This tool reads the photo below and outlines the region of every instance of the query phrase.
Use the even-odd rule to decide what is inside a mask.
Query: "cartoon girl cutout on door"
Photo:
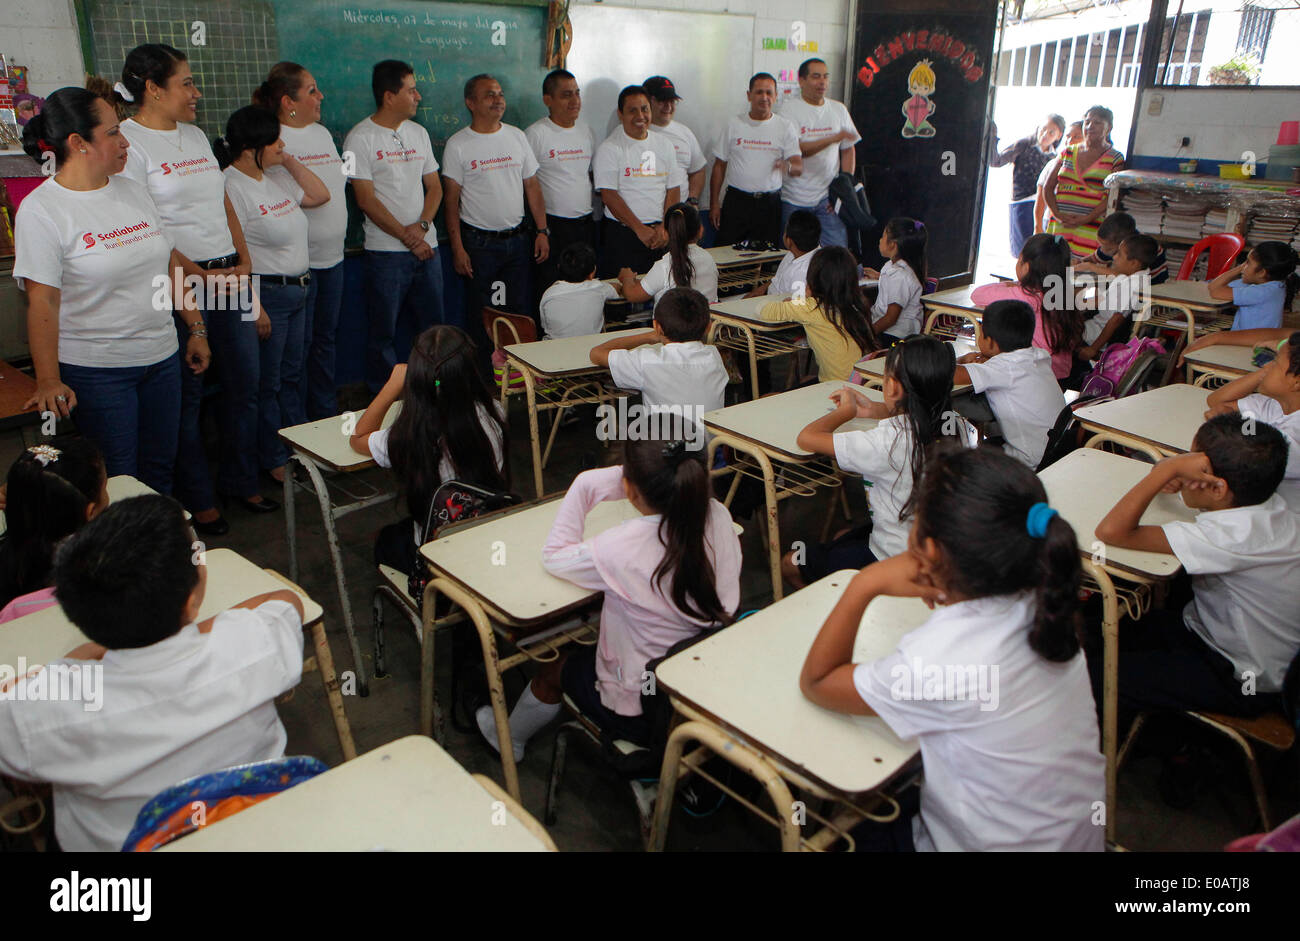
[[[935,136],[935,130],[927,118],[935,112],[936,106],[930,97],[935,91],[936,78],[931,66],[931,61],[927,59],[918,61],[908,76],[908,89],[911,95],[903,104],[901,110],[906,119],[901,132],[903,138],[923,137],[927,138]]]

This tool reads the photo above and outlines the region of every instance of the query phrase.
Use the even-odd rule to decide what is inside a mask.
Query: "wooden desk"
[[[578,615],[590,615],[603,593],[584,589],[548,573],[542,565],[542,548],[554,522],[562,497],[558,496],[444,528],[438,538],[419,549],[433,576],[424,594],[421,684],[421,732],[430,736],[434,730],[434,654],[436,630],[451,620],[435,621],[437,594],[444,594],[470,618],[478,631],[498,734],[503,774],[508,794],[519,800],[518,776],[511,744],[503,681],[504,672],[529,661],[542,662],[555,659],[561,648],[571,642],[594,643],[598,625],[583,621],[575,625],[564,623]],[[626,500],[602,502],[587,515],[585,539],[640,514]],[[517,649],[511,656],[498,657],[497,634]]]
[[[759,398],[758,361],[799,352],[807,348],[802,332],[802,325],[794,321],[764,321],[759,314],[768,303],[790,300],[790,294],[730,298],[711,305],[711,323],[706,341],[719,347],[734,350],[747,356],[750,366],[751,397],[755,399]],[[799,331],[797,337],[781,336],[795,330]]]
[[[774,599],[781,599],[783,592],[780,564],[782,549],[779,531],[778,501],[791,496],[811,496],[822,487],[841,487],[842,477],[832,458],[815,455],[800,448],[795,441],[803,427],[834,409],[829,397],[834,390],[849,387],[875,401],[884,401],[879,390],[865,390],[840,381],[829,381],[705,413],[703,422],[713,436],[709,444],[709,466],[713,469],[716,449],[726,444],[736,455],[731,464],[711,471],[711,476],[733,475],[725,502],[729,506],[743,476],[761,480],[765,489],[767,542]],[[841,427],[841,431],[871,429],[877,422],[865,419],[855,419]],[[778,487],[776,480],[778,473],[783,481]]]
[[[543,828],[514,801],[486,787],[429,738],[413,735],[398,739],[161,848],[161,852],[276,852],[280,851],[355,852],[368,850],[442,852],[518,852],[555,851],[555,846]]]
[[[662,662],[656,671],[657,686],[668,693],[675,709],[689,721],[671,735],[661,774],[652,848],[663,849],[685,740],[694,739],[746,770],[769,770],[772,774],[754,774],[766,784],[776,811],[784,850],[798,850],[802,841],[799,827],[792,821],[790,785],[856,809],[868,805],[918,757],[919,749],[914,740],[900,740],[879,716],[852,716],[828,711],[808,701],[799,690],[798,677],[809,648],[855,570],[834,573]],[[926,621],[931,611],[918,599],[878,598],[865,611],[855,646],[853,662],[869,662],[893,652],[902,636]],[[743,764],[730,757],[738,750],[747,754]],[[820,839],[834,838],[843,828],[834,828]]]
[[[41,414],[36,408],[24,408],[25,404],[36,391],[37,384],[35,379],[14,367],[6,361],[0,359],[0,430],[36,423],[40,421]]]
[[[857,363],[855,368],[863,377],[865,386],[869,388],[882,388],[885,371],[885,356],[876,356],[869,358],[865,358]],[[975,351],[976,347],[973,341],[963,338],[948,341],[953,348],[955,355],[958,359],[962,356]],[[971,387],[970,383],[954,384],[953,394],[961,394],[970,391]]]
[[[1253,364],[1254,346],[1215,345],[1185,354],[1189,381],[1193,379],[1195,385],[1204,386],[1209,379],[1232,380],[1256,371],[1258,367]]]
[[[975,284],[922,295],[919,299],[926,314],[923,333],[954,339],[973,336],[972,330],[978,327],[984,308],[970,300]]]
[[[396,491],[382,491],[371,487],[358,494],[341,487],[337,488],[351,501],[336,505],[322,473],[323,468],[338,474],[348,474],[375,466],[374,460],[351,449],[350,437],[362,413],[347,413],[280,430],[279,435],[291,451],[283,483],[283,499],[289,555],[290,580],[298,581],[298,569],[296,530],[295,481],[292,464],[295,460],[304,468],[311,482],[311,488],[303,487],[317,497],[330,552],[338,595],[353,659],[360,695],[368,696],[368,680],[355,629],[354,619],[346,584],[342,555],[335,524],[338,519],[357,511],[395,499]],[[384,416],[381,427],[390,427],[400,412],[401,403],[394,404]]]
[[[541,498],[544,492],[543,473],[565,409],[583,403],[607,403],[614,393],[607,369],[591,363],[590,354],[594,347],[614,338],[647,333],[644,328],[510,345],[504,348],[508,360],[507,370],[512,366],[519,371],[524,381],[527,404],[536,497]],[[538,426],[538,412],[556,410],[545,451],[541,450]]]
[[[303,672],[314,669],[320,671],[345,760],[355,757],[356,753],[323,623],[322,607],[296,586],[285,581],[272,571],[262,569],[230,549],[213,549],[205,552],[208,580],[197,620],[205,620],[255,595],[288,587],[298,592],[304,606],[303,627],[310,633],[315,653],[309,656]],[[59,659],[89,639],[66,617],[60,606],[55,605],[7,623],[0,632],[0,663],[16,665],[25,660],[27,669]]]
[[[1104,678],[1102,741],[1106,763],[1107,839],[1114,843],[1116,822],[1117,769],[1117,697],[1118,627],[1122,604],[1124,614],[1135,620],[1150,609],[1152,584],[1168,581],[1181,571],[1181,565],[1173,555],[1117,548],[1101,543],[1094,534],[1098,524],[1120,499],[1149,473],[1151,464],[1088,447],[1071,453],[1039,474],[1051,505],[1075,530],[1085,571],[1100,593],[1103,601]],[[1177,520],[1191,520],[1196,516],[1176,494],[1159,494],[1140,519],[1143,525],[1157,525]]]
[[[1074,413],[1082,426],[1092,432],[1109,434],[1121,442],[1145,449],[1153,448],[1166,456],[1189,451],[1196,432],[1204,422],[1208,393],[1204,388],[1179,383],[1170,385],[1111,401],[1082,407]]]

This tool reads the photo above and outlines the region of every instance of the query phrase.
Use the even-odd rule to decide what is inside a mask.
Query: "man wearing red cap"
[[[686,201],[697,206],[705,181],[707,159],[695,135],[688,126],[673,120],[676,104],[681,98],[670,79],[663,76],[652,76],[642,83],[650,97],[652,112],[652,133],[662,133],[672,141],[679,165],[687,178],[687,191],[682,194]]]

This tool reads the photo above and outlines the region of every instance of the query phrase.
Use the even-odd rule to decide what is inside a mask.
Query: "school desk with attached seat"
[[[1153,449],[1164,457],[1190,451],[1196,432],[1204,422],[1209,392],[1201,387],[1179,383],[1158,388],[1126,397],[1079,408],[1075,413],[1075,418],[1083,428],[1095,434],[1104,434],[1126,446],[1148,451]]]
[[[657,852],[664,848],[679,775],[694,773],[706,778],[779,830],[783,851],[824,850],[840,838],[852,842],[847,830],[865,820],[895,820],[899,809],[889,792],[908,779],[920,756],[915,740],[901,740],[879,716],[853,716],[829,711],[806,700],[799,687],[799,673],[813,641],[856,571],[844,570],[832,574],[663,661],[656,670],[656,690],[667,694],[681,722],[671,732],[663,761],[650,848]],[[918,598],[876,598],[865,612],[855,642],[853,662],[869,662],[893,652],[902,636],[926,621],[931,611]],[[708,773],[704,766],[714,754],[755,778],[765,789],[773,805],[771,815]],[[800,827],[807,817],[822,825],[817,833],[805,838]],[[824,800],[835,807],[829,814],[816,813],[809,804]],[[685,754],[689,741],[701,746]],[[801,793],[796,802],[791,787]]]
[[[742,250],[733,245],[705,249],[718,267],[718,289],[720,295],[740,293],[756,287],[766,273],[771,273],[786,254],[785,250],[761,251]]]
[[[711,305],[711,321],[706,341],[720,348],[733,350],[746,355],[749,361],[751,396],[756,400],[759,396],[758,361],[798,353],[807,349],[801,324],[793,321],[766,321],[761,319],[760,312],[767,304],[790,299],[790,294],[730,298]]]
[[[856,364],[855,369],[862,379],[864,387],[880,389],[884,383],[886,355],[882,352],[863,359]],[[948,341],[957,359],[976,350],[973,340],[961,338]],[[963,394],[971,390],[970,383],[954,384],[952,394]]]
[[[1151,464],[1087,446],[1068,455],[1039,474],[1051,505],[1075,530],[1087,583],[1101,594],[1103,608],[1104,684],[1102,711],[1102,743],[1106,764],[1106,841],[1116,842],[1118,650],[1118,635],[1120,615],[1136,620],[1150,610],[1153,591],[1179,574],[1183,568],[1175,555],[1111,547],[1096,540],[1095,528],[1125,494],[1150,473]],[[1141,525],[1157,525],[1176,520],[1189,521],[1195,515],[1176,494],[1158,494],[1141,518]]]
[[[922,295],[919,300],[926,315],[922,333],[937,336],[943,339],[972,339],[982,317],[983,306],[973,303],[970,297],[976,286],[970,285]]]
[[[314,651],[304,662],[303,672],[319,671],[345,762],[355,757],[356,752],[331,651],[323,622],[323,610],[301,588],[269,569],[262,569],[231,549],[215,549],[204,552],[204,563],[207,567],[207,586],[197,620],[206,620],[253,596],[289,587],[301,597],[304,607],[303,628],[309,633]],[[0,632],[0,663],[17,664],[20,656],[30,667],[59,659],[75,648],[89,642],[85,635],[69,621],[59,606],[55,605],[6,624]]]
[[[1208,282],[1170,280],[1160,284],[1150,286],[1150,294],[1152,305],[1149,323],[1156,326],[1188,331],[1189,340],[1200,334],[1230,329],[1233,318],[1231,301],[1212,298],[1209,292]]]
[[[521,852],[556,851],[553,841],[537,821],[487,777],[470,774],[437,744],[423,736],[414,735],[395,740],[165,846],[159,852],[266,852],[299,851],[330,852],[387,851],[442,852]]]
[[[1258,367],[1253,362],[1254,348],[1249,346],[1215,345],[1184,354],[1188,377],[1195,385],[1205,387],[1212,381],[1227,382],[1256,371]]]
[[[284,469],[283,500],[289,556],[290,580],[298,581],[295,485],[316,495],[327,537],[344,624],[354,662],[360,696],[368,696],[368,680],[358,641],[345,579],[342,555],[335,524],[343,516],[395,499],[396,491],[382,491],[372,487],[361,493],[354,493],[338,485],[338,489],[352,501],[337,506],[321,472],[325,470],[340,474],[354,473],[375,466],[373,459],[358,453],[350,447],[350,436],[361,413],[347,413],[280,430],[279,437],[290,447],[291,455]],[[293,472],[294,460],[304,467],[312,486],[298,485]],[[390,427],[400,411],[400,403],[396,403],[382,419],[382,427]]]
[[[593,348],[611,339],[645,333],[645,329],[635,329],[510,345],[504,348],[507,358],[507,376],[511,367],[521,374],[524,382],[528,414],[535,492],[539,499],[544,493],[543,474],[565,409],[582,404],[605,404],[618,395],[606,368],[593,364],[589,356]],[[555,415],[544,453],[541,448],[538,427],[538,412],[555,409]]]
[[[782,552],[779,529],[779,501],[791,496],[813,496],[820,487],[842,487],[843,476],[832,458],[807,452],[797,445],[797,434],[808,424],[835,409],[829,395],[837,389],[850,388],[874,401],[884,401],[880,390],[867,390],[837,380],[799,388],[705,413],[703,422],[712,436],[709,445],[709,464],[712,477],[733,476],[724,502],[729,507],[743,476],[763,482],[766,508],[766,536],[774,599],[781,599],[783,592],[780,561]],[[841,427],[839,431],[868,430],[878,423],[873,420],[855,418]],[[718,468],[713,457],[720,446],[730,447],[734,453],[731,463]],[[828,514],[821,538],[825,539],[831,518]]]

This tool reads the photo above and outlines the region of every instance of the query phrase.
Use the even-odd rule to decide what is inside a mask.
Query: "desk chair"
[[[504,357],[503,348],[508,345],[533,342],[539,339],[537,323],[530,317],[484,305],[481,312],[484,329],[492,344],[494,354],[499,353]],[[523,378],[518,372],[512,372],[507,376],[507,366],[494,363],[494,376],[499,389],[502,408],[508,412],[508,397],[525,393]]]
[[[1236,233],[1219,233],[1200,239],[1188,250],[1180,267],[1176,280],[1190,280],[1201,255],[1208,252],[1206,280],[1211,280],[1230,268],[1237,257],[1245,249],[1245,239]]]
[[[1286,753],[1294,746],[1297,734],[1296,725],[1300,710],[1300,654],[1290,664],[1284,679],[1282,693],[1282,710],[1267,713],[1254,717],[1242,717],[1187,709],[1182,714],[1227,737],[1239,747],[1245,756],[1257,810],[1264,830],[1271,829],[1268,800],[1253,743],[1265,746],[1279,753]],[[1122,767],[1123,762],[1150,713],[1142,712],[1136,719],[1118,754],[1117,766]]]

